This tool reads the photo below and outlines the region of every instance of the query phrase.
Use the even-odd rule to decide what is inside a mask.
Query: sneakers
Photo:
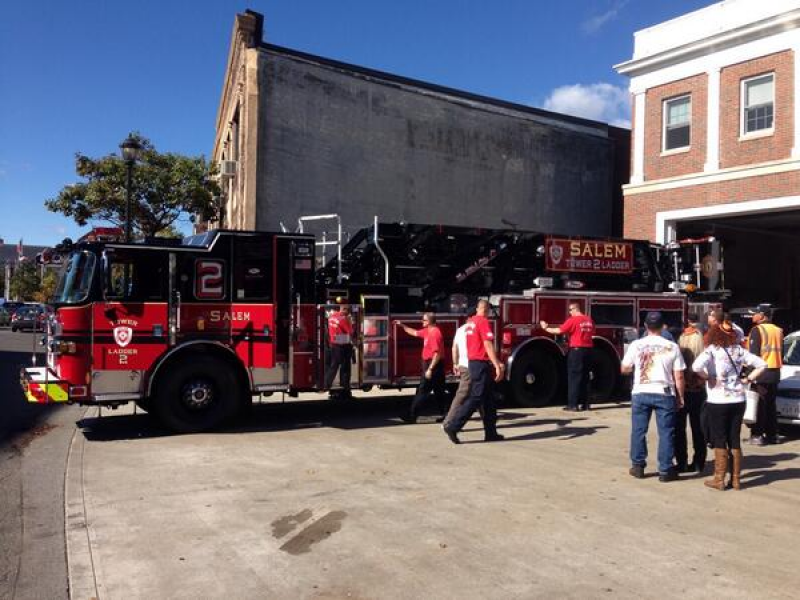
[[[486,435],[484,441],[487,442],[492,442],[501,441],[505,439],[505,436],[495,432],[495,433]]]
[[[632,465],[629,470],[629,474],[635,478],[640,479],[644,479],[644,466],[640,465]]]
[[[747,440],[750,445],[758,446],[762,446],[766,445],[766,442],[764,438],[760,436],[752,436]]]
[[[669,482],[678,480],[679,478],[677,470],[674,467],[663,473],[660,473],[658,478],[660,482]]]
[[[562,410],[569,412],[577,412],[580,410],[576,407],[568,406],[566,406],[562,408],[564,409]]]

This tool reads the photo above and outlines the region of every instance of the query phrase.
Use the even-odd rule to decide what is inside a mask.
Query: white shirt
[[[717,404],[729,404],[745,402],[745,386],[741,381],[739,375],[743,366],[755,368],[765,367],[766,363],[759,357],[745,350],[739,346],[724,348],[714,345],[710,345],[697,357],[692,366],[693,371],[704,374],[709,378],[706,384],[707,390],[707,402]]]
[[[686,366],[678,345],[665,339],[659,335],[647,335],[646,337],[636,340],[630,344],[621,364],[626,367],[634,367],[634,380],[632,394],[649,393],[667,395],[675,395],[674,371],[684,371]]]
[[[736,336],[736,343],[740,345],[743,341],[745,336],[744,331],[739,325],[735,323],[731,323],[731,324]]]
[[[458,366],[461,367],[468,368],[469,364],[467,349],[467,341],[466,332],[468,323],[465,323],[457,329],[452,343],[457,347],[458,355]]]

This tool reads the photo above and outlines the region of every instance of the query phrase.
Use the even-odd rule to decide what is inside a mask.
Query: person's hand
[[[503,364],[498,362],[494,365],[495,369],[495,377],[493,381],[498,382],[502,381],[504,372],[504,366]]]
[[[682,409],[684,406],[684,400],[683,396],[677,394],[676,399],[676,406],[678,410]]]
[[[454,375],[460,375],[460,370],[458,365],[454,365],[452,370]]]
[[[541,320],[540,323],[540,327],[545,330],[547,329],[549,325],[547,321]]]
[[[424,375],[425,379],[430,380],[432,377],[432,371],[431,369],[427,369]]]

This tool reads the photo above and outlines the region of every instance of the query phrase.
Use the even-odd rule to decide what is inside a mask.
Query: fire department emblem
[[[130,342],[132,338],[132,328],[123,326],[119,326],[114,328],[113,333],[115,341],[120,347],[126,347]]]
[[[552,244],[549,248],[549,252],[552,263],[556,265],[560,263],[563,257],[563,249],[560,245]]]

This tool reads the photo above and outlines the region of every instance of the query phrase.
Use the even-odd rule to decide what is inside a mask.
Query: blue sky
[[[79,151],[94,157],[114,152],[129,131],[138,130],[151,139],[159,150],[209,156],[214,136],[214,124],[235,13],[249,8],[265,14],[265,39],[269,42],[347,62],[497,98],[620,124],[629,122],[628,82],[613,71],[612,65],[631,57],[634,31],[711,4],[709,0],[561,0],[411,0],[395,1],[337,0],[140,0],[127,2],[107,0],[40,0],[7,2],[0,11],[0,236],[6,243],[53,244],[65,236],[78,236],[79,228],[70,220],[47,211],[42,204],[67,184],[75,182],[74,155]]]

